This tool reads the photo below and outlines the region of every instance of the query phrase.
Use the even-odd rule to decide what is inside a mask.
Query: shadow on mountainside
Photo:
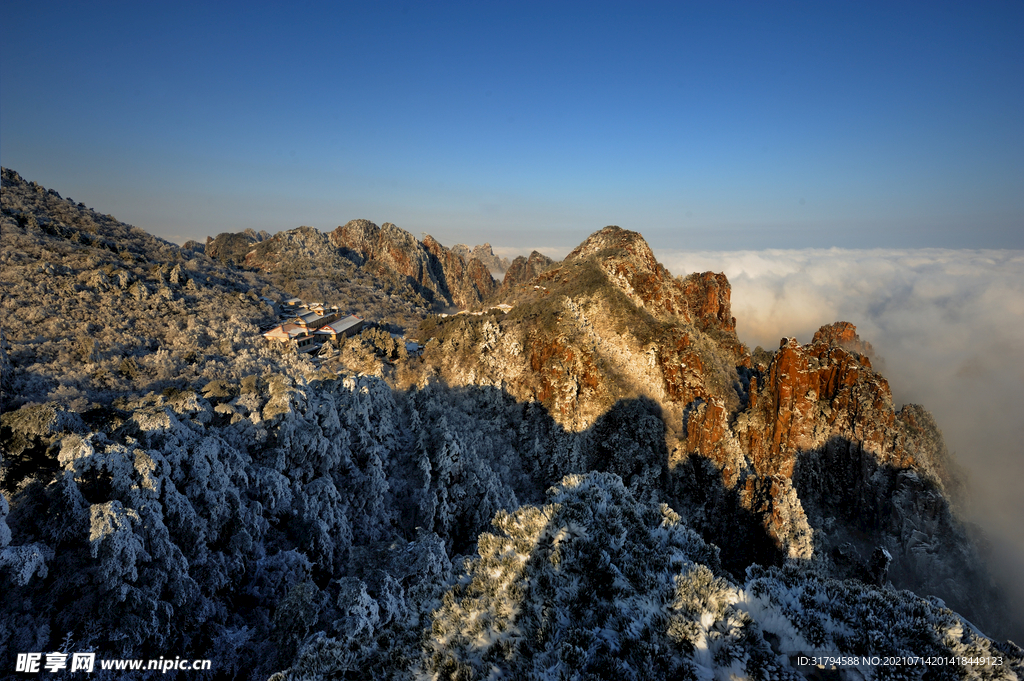
[[[793,481],[807,517],[816,534],[815,553],[827,561],[831,574],[838,578],[856,578],[869,583],[890,581],[895,588],[908,589],[922,596],[934,595],[989,634],[1022,640],[1024,620],[1009,611],[1005,595],[990,575],[964,525],[955,516],[940,486],[910,469],[879,463],[874,453],[864,450],[860,443],[834,436],[822,448],[798,454]]]
[[[725,568],[738,577],[751,564],[777,565],[783,557],[755,514],[745,509],[711,463],[697,456],[669,473],[663,416],[657,403],[645,398],[621,400],[583,432],[567,432],[538,403],[521,403],[498,387],[449,387],[439,382],[411,391],[392,390],[382,380],[366,376],[296,382],[281,374],[243,378],[229,388],[152,395],[122,404],[124,420],[88,424],[61,410],[33,413],[31,407],[3,415],[4,452],[20,448],[18,463],[0,475],[9,503],[10,553],[30,545],[50,572],[0,577],[0,588],[9,595],[2,617],[20,632],[87,632],[99,649],[110,652],[118,645],[142,658],[176,646],[193,657],[213,656],[205,642],[247,633],[232,659],[265,670],[287,666],[300,640],[315,627],[330,636],[345,636],[341,579],[365,577],[365,547],[418,546],[433,536],[439,560],[484,549],[476,540],[498,514],[543,501],[545,490],[569,473],[613,472],[637,502],[655,508],[664,501],[720,551]],[[908,472],[875,467],[851,444],[837,440],[822,452],[802,455],[796,481],[814,528],[833,548],[854,541],[866,551],[891,545],[893,583],[945,596],[965,578],[957,544],[939,541],[929,550],[919,540],[952,522],[938,492]],[[402,603],[434,580],[407,566],[390,577],[364,580],[368,598]],[[315,604],[313,620],[293,630],[285,627],[286,600]],[[116,612],[82,593],[116,593],[120,589],[134,598]],[[41,633],[45,640],[10,638],[8,650],[52,649],[61,642]],[[613,576],[595,545],[579,564]],[[950,604],[972,614],[971,603],[948,598]],[[196,619],[193,614],[200,605],[218,616]],[[879,491],[866,495],[863,479]]]
[[[661,616],[678,602],[679,574],[684,581],[696,575],[710,587],[701,595],[713,598],[715,589],[726,585],[718,576],[717,551],[684,526],[672,511],[638,499],[616,475],[605,473],[567,476],[548,490],[545,505],[526,506],[496,515],[493,533],[481,534],[478,556],[466,566],[467,577],[454,584],[434,616],[430,636],[423,636],[424,665],[433,679],[486,679],[503,672],[525,679],[576,677],[634,679],[688,678],[694,668],[687,655],[702,632],[686,623],[688,611],[675,607],[675,615]],[[770,652],[762,640],[762,653]]]
[[[479,551],[433,613],[431,629],[422,636],[422,670],[432,678],[458,680],[506,677],[521,679],[580,678],[633,680],[713,678],[821,679],[837,677],[799,659],[828,649],[838,656],[866,655],[988,658],[999,653],[997,666],[1018,667],[1021,650],[1011,643],[991,642],[965,627],[959,617],[937,603],[924,601],[911,592],[882,588],[854,580],[836,580],[794,563],[781,569],[755,567],[739,580],[730,580],[720,567],[717,549],[701,540],[671,509],[638,499],[615,474],[595,473],[567,476],[547,491],[547,503],[497,514],[493,532],[480,535]],[[324,669],[315,653],[304,657],[299,672]]]
[[[671,471],[670,505],[686,517],[689,523],[704,539],[720,547],[722,566],[737,578],[741,578],[747,568],[754,564],[766,566],[781,565],[786,555],[766,530],[763,520],[742,503],[740,487],[728,488],[724,485],[722,475],[710,460],[698,455],[692,455]]]

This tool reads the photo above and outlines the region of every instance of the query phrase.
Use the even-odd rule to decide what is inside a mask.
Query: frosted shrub
[[[952,611],[914,593],[890,588],[875,588],[858,581],[829,579],[792,567],[782,569],[754,567],[750,568],[740,607],[760,623],[763,630],[775,637],[777,649],[792,660],[798,655],[890,656],[899,657],[979,658],[998,657],[1004,661],[1001,665],[958,665],[931,669],[952,673],[948,678],[1014,679],[1014,665],[1021,666],[1020,649],[1012,645],[997,646]],[[928,669],[922,666],[901,668],[892,666],[862,665],[860,669],[846,670],[847,678],[860,678],[859,673],[877,674],[877,678],[903,678],[902,674]],[[906,678],[920,678],[916,673]]]
[[[524,507],[513,513],[497,513],[493,524],[500,534],[479,536],[479,556],[468,563],[464,578],[446,595],[425,643],[424,672],[432,679],[483,679],[508,674],[515,678],[544,679],[614,678],[619,679],[703,678],[716,666],[729,667],[736,675],[766,678],[769,673],[782,674],[755,624],[735,606],[740,592],[717,574],[717,551],[680,523],[679,516],[667,508],[638,503],[617,476],[605,473],[568,476],[548,492],[548,505]]]

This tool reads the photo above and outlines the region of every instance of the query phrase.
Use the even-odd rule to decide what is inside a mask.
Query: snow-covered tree
[[[717,574],[717,549],[704,543],[667,507],[637,502],[617,475],[606,473],[568,476],[548,491],[548,503],[542,507],[526,506],[512,513],[500,512],[493,522],[499,534],[483,534],[479,539],[479,555],[467,564],[466,574],[445,597],[443,607],[437,611],[425,645],[424,673],[434,679],[484,679],[505,676],[533,679],[627,679],[698,678],[724,659],[735,671],[765,678],[777,669],[772,653],[746,615],[735,607],[738,591]]]

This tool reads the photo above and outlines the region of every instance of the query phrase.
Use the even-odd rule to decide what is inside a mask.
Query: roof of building
[[[314,333],[324,335],[334,335],[339,334],[363,322],[363,319],[354,315],[350,315],[344,318],[323,326]]]
[[[322,315],[315,311],[310,311],[305,313],[298,315],[297,319],[301,320],[301,323],[311,326],[319,326],[323,323],[317,323],[328,315]]]
[[[270,330],[262,335],[269,339],[288,340],[309,334],[307,328],[297,324],[289,323],[285,323]]]

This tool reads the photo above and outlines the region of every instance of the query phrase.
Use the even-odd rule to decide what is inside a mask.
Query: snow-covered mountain
[[[1024,672],[1024,651],[1006,640],[1022,628],[1016,613],[1006,613],[971,533],[954,512],[963,484],[931,416],[915,404],[898,408],[852,323],[826,324],[807,345],[787,338],[775,350],[746,349],[736,336],[728,280],[714,272],[674,276],[658,263],[639,234],[612,226],[597,232],[559,264],[537,256],[512,262],[500,289],[481,262],[386,225],[354,220],[329,235],[305,228],[270,234],[225,235],[181,249],[2,170],[2,413],[0,417],[0,668],[13,675],[18,653],[90,651],[107,658],[208,657],[217,678],[626,678],[1015,678]],[[260,335],[286,297],[312,296],[360,313],[371,323],[361,335],[339,340],[328,363],[271,346]],[[430,315],[429,309],[457,304],[478,314]],[[817,667],[815,657],[842,657],[834,671]]]

